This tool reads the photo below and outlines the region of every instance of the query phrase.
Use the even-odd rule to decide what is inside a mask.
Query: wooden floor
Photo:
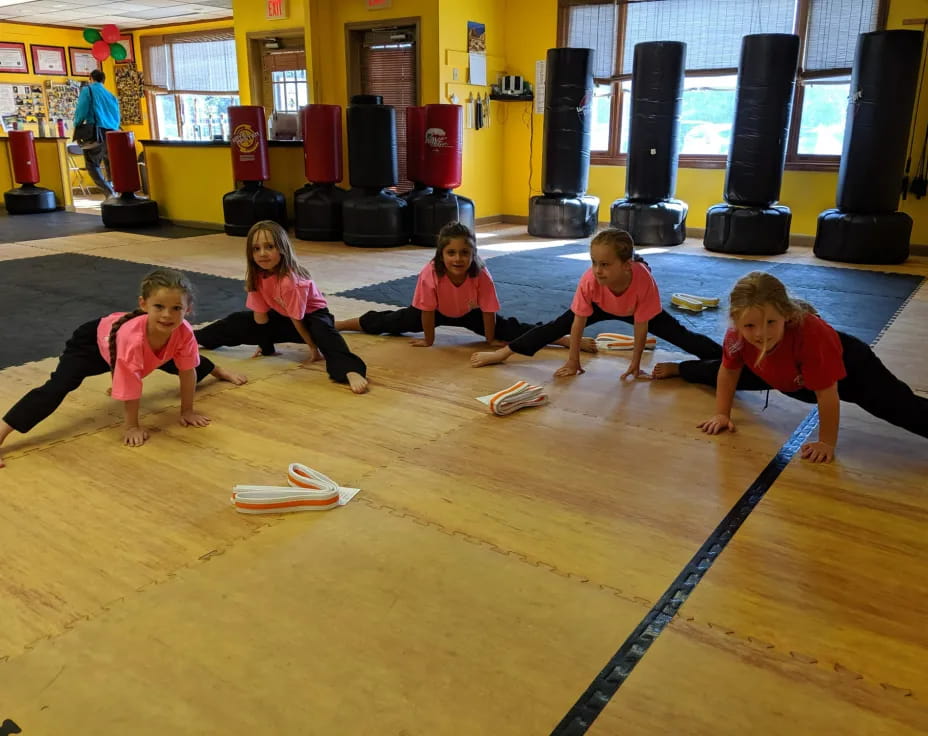
[[[739,433],[711,438],[694,428],[715,406],[711,391],[674,381],[617,383],[627,359],[615,354],[586,358],[586,375],[553,380],[567,352],[556,348],[494,368],[470,369],[467,356],[481,345],[473,335],[441,328],[435,347],[414,350],[405,339],[348,334],[350,345],[368,364],[373,391],[361,398],[329,382],[322,367],[299,368],[300,347],[287,345],[283,356],[252,360],[248,348],[217,351],[211,357],[250,376],[246,387],[205,382],[196,405],[214,421],[206,430],[178,427],[176,379],[156,374],[146,379],[143,417],[155,431],[143,449],[120,446],[120,406],[105,396],[107,377],[91,379],[33,433],[8,439],[0,482],[0,720],[12,718],[27,736],[51,734],[489,734],[549,734],[806,415],[808,407],[775,394],[764,413],[762,395],[738,399]],[[591,728],[590,734],[928,734],[928,443],[844,406],[838,462],[825,467],[793,460]],[[76,252],[241,278],[243,241],[218,234],[174,240],[115,232],[0,245],[0,260]],[[236,514],[228,503],[232,484],[281,484],[290,462],[302,462],[362,491],[348,506],[324,513],[250,517]],[[416,247],[377,250],[299,242],[300,255],[326,293],[414,274],[432,253]],[[921,289],[889,328],[876,349],[893,370],[920,391],[928,391],[928,288]],[[491,417],[475,399],[520,379],[546,384],[552,403],[505,418]],[[54,367],[52,358],[0,371],[0,406],[8,406]],[[517,226],[483,227],[480,251],[487,257],[558,243],[527,238]],[[358,315],[371,304],[332,296],[330,306],[338,318]],[[800,248],[775,259],[830,267]],[[893,270],[928,275],[928,259],[914,259]],[[673,252],[707,254],[695,241]]]

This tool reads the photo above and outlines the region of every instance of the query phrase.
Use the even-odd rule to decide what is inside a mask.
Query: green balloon
[[[119,61],[124,60],[127,56],[127,52],[126,48],[122,45],[118,43],[110,44],[110,49],[111,55],[115,60]]]
[[[83,37],[88,43],[92,43],[96,41],[101,40],[102,37],[99,30],[90,28],[88,28],[83,30]]]

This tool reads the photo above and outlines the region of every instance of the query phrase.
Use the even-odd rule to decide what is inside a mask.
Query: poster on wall
[[[7,42],[0,42],[0,72],[5,73],[21,73],[28,74],[28,70],[25,47],[25,43]]]
[[[486,35],[485,24],[478,23],[471,21],[467,21],[467,51],[474,53],[486,53]]]
[[[93,57],[91,48],[68,47],[71,70],[71,75],[77,77],[89,77],[92,70],[100,68],[100,63]]]
[[[137,69],[135,65],[130,63],[118,66],[115,70],[115,79],[118,99],[120,104],[122,124],[139,125],[143,123],[140,102],[144,93],[142,75]]]
[[[34,74],[41,75],[67,75],[65,51],[63,47],[38,45],[32,44],[31,51]]]

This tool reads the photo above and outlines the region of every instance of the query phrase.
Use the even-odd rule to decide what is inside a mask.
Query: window
[[[149,86],[148,97],[154,125],[153,136],[168,140],[209,140],[228,137],[228,106],[239,104],[237,70],[233,31],[217,30],[211,32],[141,37],[145,82]]]
[[[595,164],[623,164],[627,155],[631,82],[635,44],[646,41],[668,40],[686,42],[686,68],[679,135],[681,166],[724,167],[730,144],[737,89],[737,72],[743,35],[758,33],[794,33],[800,37],[801,55],[786,162],[796,168],[836,168],[842,147],[851,69],[858,35],[882,26],[884,0],[560,0],[559,44],[594,49],[594,97],[592,109],[591,161]]]
[[[299,112],[299,108],[308,104],[308,98],[306,80],[306,70],[274,71],[271,75],[271,83],[273,92],[274,108],[275,112]]]

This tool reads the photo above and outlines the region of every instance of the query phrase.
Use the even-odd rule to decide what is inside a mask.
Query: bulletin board
[[[140,101],[143,95],[142,76],[134,63],[124,63],[115,67],[115,76],[117,95],[119,101],[122,124],[139,125],[143,123]]]
[[[45,89],[49,115],[51,120],[61,119],[70,124],[74,117],[81,86],[76,80],[69,79],[64,81],[45,80]]]
[[[28,122],[35,122],[39,115],[47,119],[47,108],[42,86],[38,84],[21,83],[19,84],[0,84],[0,115],[17,117]]]

